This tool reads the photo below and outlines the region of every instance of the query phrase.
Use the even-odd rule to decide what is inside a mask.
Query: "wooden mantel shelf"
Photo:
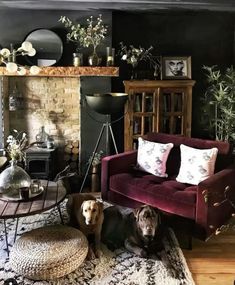
[[[119,76],[119,67],[92,67],[84,66],[78,67],[69,66],[65,67],[40,67],[40,72],[36,75],[31,75],[27,69],[27,74],[23,76],[44,77],[70,77],[91,76]],[[7,71],[5,67],[0,67],[0,76],[22,76],[15,73],[10,73]]]

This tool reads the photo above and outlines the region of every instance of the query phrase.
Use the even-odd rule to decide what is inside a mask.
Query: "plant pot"
[[[100,182],[101,168],[101,164],[96,164],[98,165],[93,165],[91,169],[92,173],[91,174],[91,192],[100,192]]]

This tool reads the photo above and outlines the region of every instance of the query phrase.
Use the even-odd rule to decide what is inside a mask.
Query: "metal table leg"
[[[57,205],[57,208],[60,216],[61,222],[64,226],[64,223],[61,211],[60,206],[61,205]]]
[[[4,225],[5,239],[7,254],[9,258],[9,254],[8,239],[8,235],[6,227],[6,222],[4,218]]]
[[[19,218],[17,218],[15,231],[14,238],[14,242],[15,244],[17,234],[18,226],[18,224]]]

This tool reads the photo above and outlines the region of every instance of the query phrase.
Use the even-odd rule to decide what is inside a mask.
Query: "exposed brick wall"
[[[45,125],[45,131],[56,140],[55,141],[62,150],[67,141],[80,140],[80,82],[79,78],[34,77],[9,77],[9,83],[10,93],[16,82],[16,85],[23,98],[23,110],[9,111],[9,130],[14,129],[25,131],[28,135],[30,143],[34,142],[36,136],[39,132],[41,127]]]

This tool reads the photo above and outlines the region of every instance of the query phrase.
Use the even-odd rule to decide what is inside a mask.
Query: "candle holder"
[[[78,67],[83,65],[83,54],[81,53],[73,53],[73,65],[74,67]]]
[[[106,62],[106,66],[114,66],[114,60],[115,52],[115,48],[107,47],[106,48],[106,55],[107,57]]]

